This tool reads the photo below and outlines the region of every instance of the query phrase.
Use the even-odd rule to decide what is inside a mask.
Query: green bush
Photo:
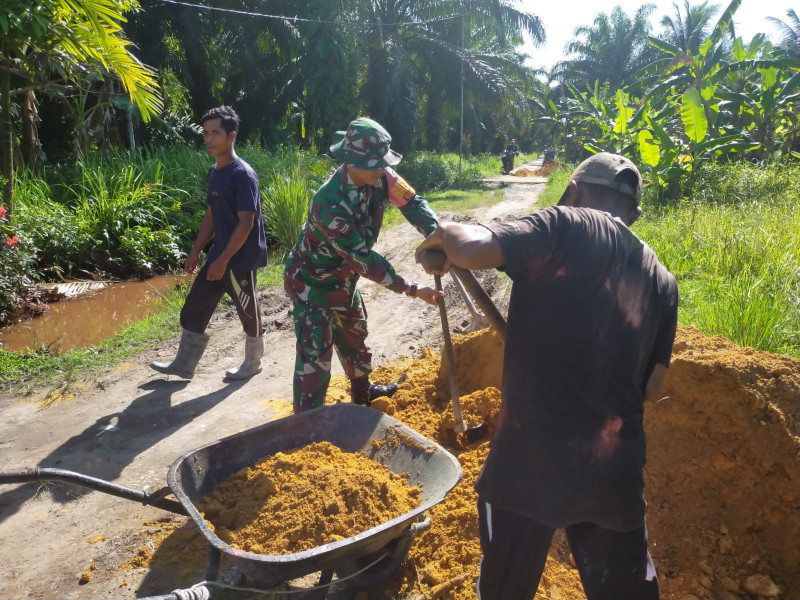
[[[309,202],[313,194],[313,190],[309,189],[306,181],[295,173],[286,178],[278,175],[273,176],[265,190],[261,191],[262,199],[262,209],[266,223],[267,231],[282,257],[288,253],[296,242],[306,220]]]
[[[459,168],[459,156],[454,153],[424,152],[409,152],[395,170],[405,179],[421,194],[453,187],[475,187],[484,176],[498,174],[500,167],[500,160],[490,155],[468,156],[462,156],[461,167],[461,179],[458,178]]]
[[[10,222],[5,207],[0,207],[0,324],[5,324],[13,309],[19,304],[28,299],[31,285],[33,284],[33,266],[36,256],[32,249],[30,241],[24,233],[18,231]]]
[[[127,271],[131,271],[142,277],[152,276],[157,270],[159,265],[180,263],[186,255],[179,247],[177,235],[173,231],[165,229],[154,231],[147,227],[137,226],[124,232],[120,241],[121,254],[126,258],[124,266]]]
[[[63,278],[85,264],[86,257],[93,244],[93,240],[84,235],[79,216],[69,207],[54,201],[50,186],[43,180],[26,173],[15,182],[15,220],[19,230],[26,232],[37,255],[36,262],[39,272],[46,278]]]

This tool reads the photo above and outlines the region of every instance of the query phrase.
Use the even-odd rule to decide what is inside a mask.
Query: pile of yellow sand
[[[548,177],[552,172],[558,168],[567,169],[567,165],[550,160],[552,161],[545,161],[542,166],[537,169],[533,170],[526,167],[520,167],[511,172],[511,175],[519,177]]]
[[[419,488],[409,487],[405,478],[390,471],[383,465],[358,454],[345,452],[325,441],[262,459],[252,468],[242,469],[217,486],[197,507],[220,539],[237,548],[259,554],[275,555],[299,552],[353,536],[419,507]]]
[[[695,329],[679,327],[672,363],[663,388],[664,399],[645,408],[649,460],[645,472],[651,553],[658,568],[663,600],[710,599],[731,600],[761,597],[800,598],[800,477],[798,413],[800,402],[800,361],[739,347],[720,337],[707,338]],[[445,445],[457,456],[465,476],[444,501],[429,511],[433,526],[415,540],[402,578],[368,594],[372,598],[393,598],[409,590],[425,598],[473,599],[480,555],[474,484],[488,450],[490,437],[469,446],[461,435],[454,440],[447,374],[438,355],[425,348],[420,357],[375,370],[372,379],[381,384],[401,379],[400,390],[390,399],[382,398],[372,404],[428,437]],[[500,397],[503,344],[496,335],[487,330],[453,339],[465,421],[472,426],[486,421],[492,434]],[[586,599],[563,535],[557,533],[536,598]],[[333,378],[328,397],[329,403],[349,400],[346,378]],[[152,563],[175,561],[175,545],[171,551],[159,549]]]

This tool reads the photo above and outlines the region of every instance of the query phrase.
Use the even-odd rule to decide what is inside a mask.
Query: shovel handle
[[[464,286],[484,313],[500,337],[505,341],[506,335],[506,323],[505,319],[482,286],[471,271],[454,265],[450,268],[458,277]],[[445,253],[440,250],[424,250],[420,256],[420,262],[426,270],[441,270],[447,258]]]
[[[445,358],[447,361],[451,396],[451,400],[453,405],[454,421],[454,428],[457,433],[465,432],[466,428],[463,419],[459,395],[455,362],[444,297],[440,297],[437,301],[441,317],[444,343]],[[440,275],[434,275],[436,290],[443,291]]]

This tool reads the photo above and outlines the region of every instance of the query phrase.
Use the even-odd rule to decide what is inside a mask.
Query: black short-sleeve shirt
[[[513,282],[509,308],[504,364],[502,402],[497,432],[475,488],[483,499],[498,507],[523,514],[551,527],[562,527],[575,522],[592,522],[622,532],[642,525],[645,509],[642,472],[646,451],[642,419],[645,385],[656,363],[669,364],[677,323],[678,289],[674,278],[659,262],[654,252],[622,223],[607,213],[587,208],[549,207],[514,222],[487,225],[501,245],[505,270]]]
[[[255,211],[253,226],[243,245],[229,261],[228,269],[242,271],[254,270],[267,265],[267,249],[259,193],[259,183],[256,173],[244,160],[238,158],[220,170],[213,166],[209,170],[207,178],[207,203],[211,208],[214,224],[214,234],[213,243],[206,260],[209,264],[221,255],[228,243],[233,232],[239,221],[238,211]]]

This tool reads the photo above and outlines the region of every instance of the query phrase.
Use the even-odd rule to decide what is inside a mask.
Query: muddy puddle
[[[129,281],[111,284],[100,289],[90,290],[76,297],[52,303],[42,315],[0,329],[0,347],[5,350],[16,351],[43,346],[49,347],[52,351],[63,353],[73,348],[88,347],[116,334],[129,323],[146,317],[155,312],[163,295],[185,280],[187,276],[166,275],[155,277],[145,281]]]

